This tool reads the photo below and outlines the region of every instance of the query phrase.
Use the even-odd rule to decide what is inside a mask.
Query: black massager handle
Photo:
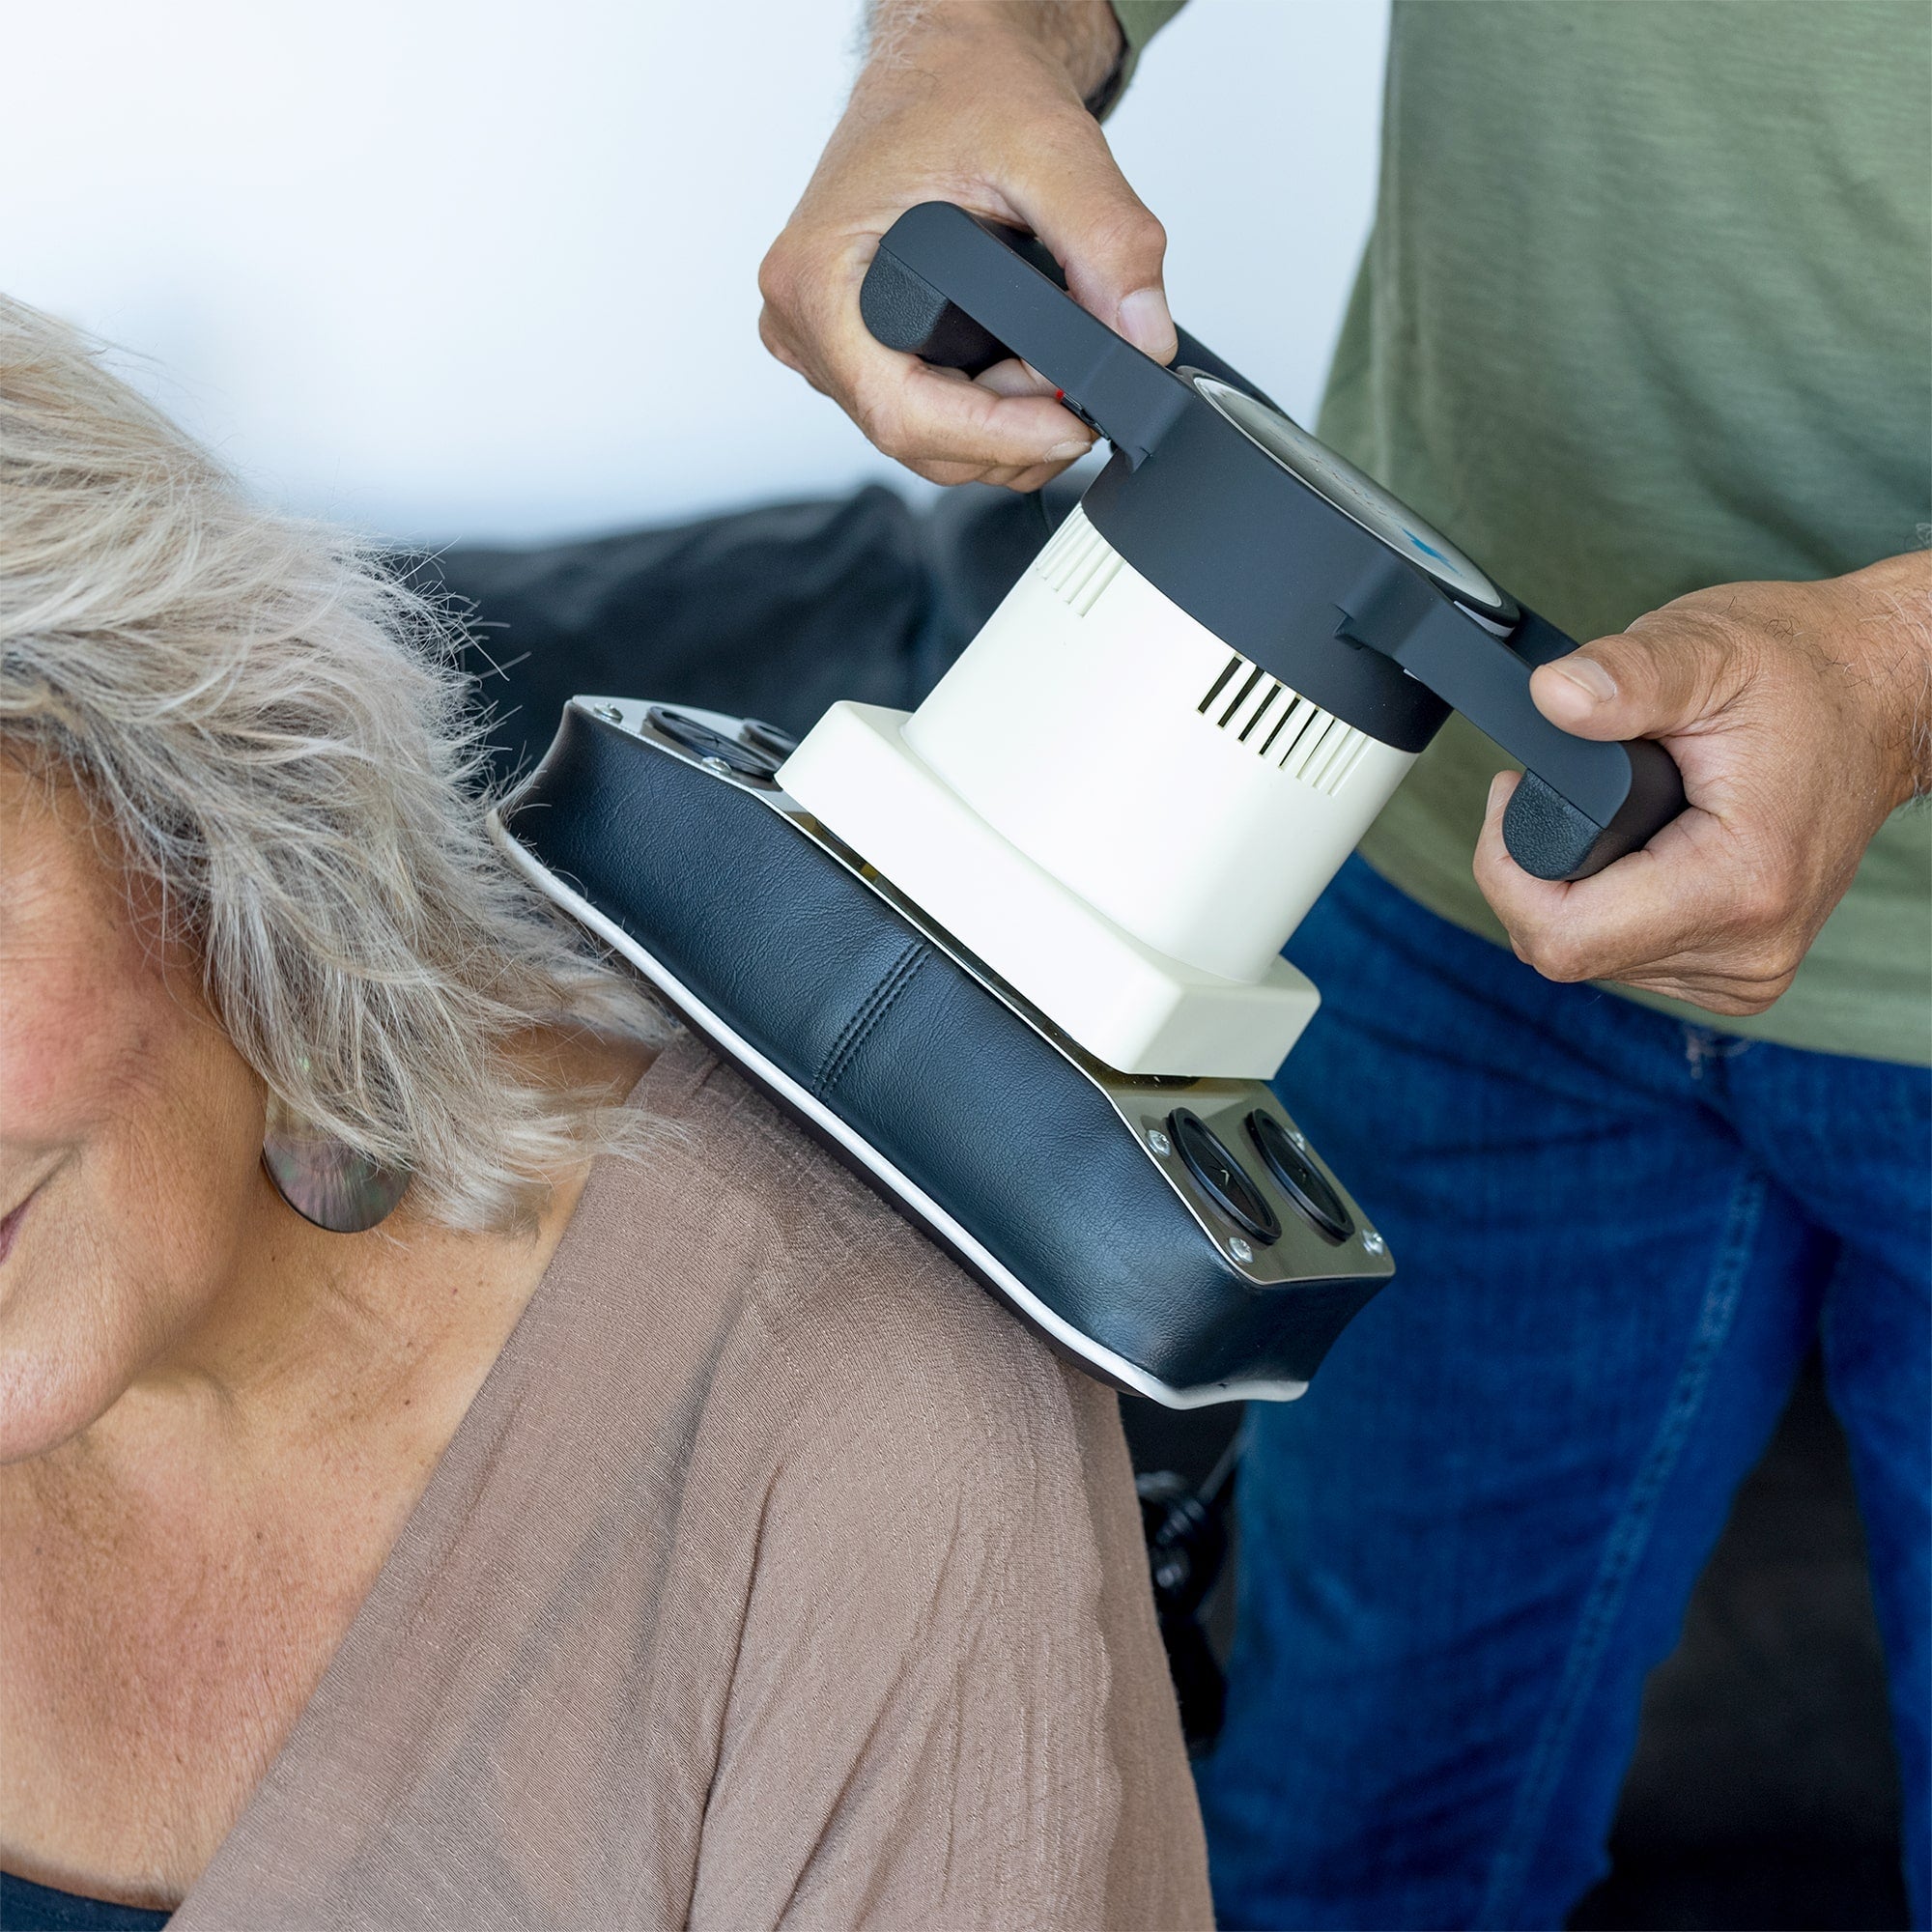
[[[1341,598],[1339,637],[1378,649],[1463,715],[1526,768],[1503,813],[1506,849],[1524,870],[1547,881],[1585,879],[1644,845],[1687,808],[1680,771],[1667,751],[1655,741],[1592,741],[1574,736],[1547,719],[1534,703],[1529,683],[1535,668],[1576,651],[1577,642],[1527,609],[1506,640],[1479,625],[1418,573],[1376,570],[1358,589]]]
[[[881,344],[975,376],[998,362],[1017,355],[1058,386],[1063,402],[1138,468],[1192,398],[1190,386],[1091,314],[1068,295],[1063,270],[1044,244],[1024,232],[977,217],[951,204],[932,202],[911,208],[887,232],[861,286],[861,311],[868,329]],[[1179,330],[1177,362],[1226,382],[1280,412],[1279,406],[1185,330]]]
[[[1653,742],[1605,743],[1576,738],[1546,720],[1531,700],[1528,681],[1535,667],[1577,648],[1573,640],[1526,610],[1507,641],[1477,622],[1422,573],[1266,459],[1294,493],[1279,500],[1283,517],[1308,505],[1322,519],[1309,545],[1351,587],[1329,608],[1341,616],[1334,635],[1388,658],[1480,727],[1526,769],[1503,818],[1506,846],[1534,876],[1554,880],[1585,878],[1644,844],[1686,807],[1680,774],[1666,751]],[[1180,377],[1151,359],[1070,298],[1059,264],[1035,238],[935,201],[911,208],[888,230],[863,281],[860,309],[869,330],[883,345],[973,375],[1016,355],[1060,388],[1064,403],[1106,440],[1135,473],[1183,417],[1209,415],[1227,434],[1178,438],[1170,453],[1179,506],[1211,519],[1217,491],[1247,488],[1258,472],[1240,451],[1253,446]],[[1176,363],[1215,377],[1283,413],[1260,389],[1183,330]],[[1182,480],[1180,444],[1206,449],[1209,467]],[[1172,532],[1176,519],[1162,515],[1153,524]],[[1153,471],[1126,487],[1152,487]]]

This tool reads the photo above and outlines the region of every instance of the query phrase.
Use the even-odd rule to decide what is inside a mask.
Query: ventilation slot
[[[1074,511],[1039,553],[1031,568],[1077,615],[1087,615],[1121,570],[1124,560],[1083,515]]]
[[[1338,794],[1365,755],[1370,739],[1236,654],[1230,659],[1197,705],[1197,713],[1217,729],[1293,779],[1331,796]]]

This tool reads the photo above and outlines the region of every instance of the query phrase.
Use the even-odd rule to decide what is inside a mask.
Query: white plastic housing
[[[895,731],[898,715],[835,705],[784,766],[781,781],[802,804],[1097,1057],[1125,1072],[1268,1077],[1314,1008],[1312,989],[1277,957],[1283,945],[1414,760],[1334,718],[1243,659],[1140,576],[1076,508],[925,702]]]
[[[908,745],[982,817],[1091,904],[1161,952],[1234,980],[1258,980],[1390,796],[1414,759],[1325,713],[1247,662],[1144,579],[1076,509],[905,728]]]
[[[909,750],[902,734],[907,713],[843,701],[830,708],[782,768],[781,779],[791,795],[968,949],[1102,1062],[1125,1073],[1266,1079],[1276,1070],[1320,1003],[1312,983],[1279,957],[1257,982],[1232,980],[1162,954],[1094,910],[1004,838]]]

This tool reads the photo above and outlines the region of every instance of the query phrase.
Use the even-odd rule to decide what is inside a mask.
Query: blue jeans
[[[1932,1495],[1932,1078],[1924,1070],[1741,1041],[1590,989],[1548,984],[1502,950],[1435,918],[1353,860],[1290,947],[1325,1000],[1279,1083],[1288,1106],[1391,1241],[1398,1277],[1343,1336],[1301,1403],[1255,1407],[1238,1488],[1242,1568],[1228,1728],[1200,1778],[1221,1922],[1232,1927],[1554,1927],[1606,1866],[1604,1845],[1634,1738],[1644,1675],[1668,1652],[1737,1487],[1764,1449],[1812,1339],[1821,1336],[1830,1398],[1848,1434],[1867,1539],[1904,1780],[1908,1888],[1917,1925],[1927,1924],[1929,1499]]]

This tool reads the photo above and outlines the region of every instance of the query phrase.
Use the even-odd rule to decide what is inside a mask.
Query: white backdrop
[[[832,407],[765,356],[757,340],[755,271],[836,119],[855,63],[855,0],[65,0],[9,17],[8,190],[0,199],[0,277],[9,292],[78,322],[130,351],[137,379],[276,499],[399,536],[532,539],[896,476]],[[1385,13],[1381,0],[1198,0],[1158,42],[1109,131],[1129,177],[1170,229],[1169,295],[1181,321],[1298,412],[1312,407],[1370,216]]]

